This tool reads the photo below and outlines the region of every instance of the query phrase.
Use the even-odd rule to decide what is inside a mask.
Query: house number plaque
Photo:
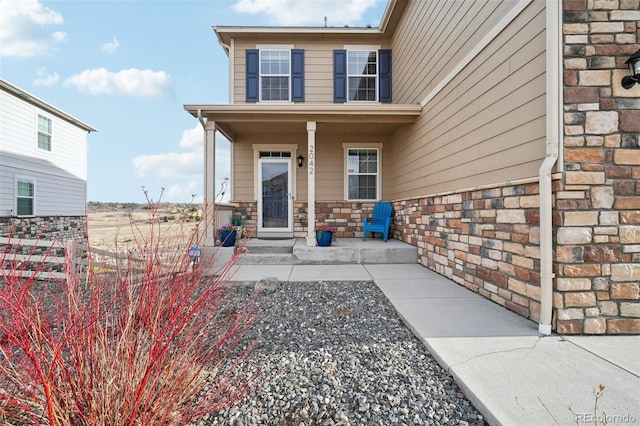
[[[309,176],[314,174],[315,164],[315,154],[314,145],[310,145],[309,147],[308,154],[308,172]]]

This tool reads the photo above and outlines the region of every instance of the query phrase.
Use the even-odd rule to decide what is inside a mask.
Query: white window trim
[[[49,153],[53,153],[54,147],[53,134],[54,136],[54,121],[52,117],[48,115],[43,112],[37,112],[35,120],[36,120],[36,141],[35,141],[37,152]],[[39,119],[40,117],[46,118],[50,121],[51,125],[51,131],[49,135],[50,141],[50,148],[49,150],[39,147],[39,133],[40,135]]]
[[[344,167],[343,171],[344,175],[344,198],[346,201],[365,202],[380,201],[382,192],[382,153],[383,143],[343,143],[343,155]],[[349,175],[347,170],[348,164],[348,149],[378,149],[378,170],[377,177],[376,198],[375,200],[363,199],[349,199],[349,186],[348,177]]]
[[[292,100],[291,85],[292,87],[292,59],[291,52],[294,48],[294,44],[281,45],[275,44],[257,44],[256,47],[259,52],[258,64],[259,70],[258,74],[259,92],[259,103],[274,104],[274,103],[281,104],[294,104]],[[263,50],[287,50],[289,54],[288,86],[289,100],[263,100],[262,97],[262,63],[261,59]],[[277,75],[264,75],[267,76],[280,76],[279,74]]]
[[[346,50],[346,68],[347,72],[346,103],[360,103],[379,104],[379,51],[382,47],[379,45],[344,45],[344,49]],[[376,55],[376,75],[352,74],[348,73],[349,65],[349,53],[354,51],[375,51]],[[375,85],[375,100],[371,101],[367,100],[349,100],[349,81],[351,77],[365,77],[374,77]]]
[[[15,175],[14,182],[14,189],[15,191],[13,199],[15,216],[18,217],[36,217],[36,179],[33,177],[21,175]],[[33,198],[33,210],[32,214],[26,215],[18,215],[18,181],[28,181],[32,182],[34,194],[32,200]],[[21,198],[26,198],[25,196]]]

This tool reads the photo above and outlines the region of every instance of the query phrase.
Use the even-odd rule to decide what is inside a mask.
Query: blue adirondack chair
[[[373,233],[377,232],[382,233],[385,243],[388,239],[388,235],[391,222],[392,208],[390,204],[385,202],[380,202],[375,205],[373,211],[373,218],[363,218],[363,240],[366,240],[366,236],[369,231]]]

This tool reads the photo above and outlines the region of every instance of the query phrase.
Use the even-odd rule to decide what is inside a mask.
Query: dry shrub
[[[204,230],[200,226],[184,244],[166,244],[159,225],[148,235],[136,235],[136,249],[120,256],[110,273],[92,273],[92,267],[78,272],[77,260],[70,249],[65,254],[66,280],[40,280],[37,275],[44,269],[45,259],[34,263],[39,267],[34,276],[24,276],[24,268],[12,262],[13,270],[0,281],[0,424],[3,419],[13,424],[86,425],[115,425],[188,424],[202,416],[233,404],[246,395],[261,379],[243,363],[251,348],[235,348],[242,335],[252,324],[257,314],[254,303],[247,303],[243,309],[228,303],[229,286],[225,276],[235,261],[235,257],[210,278],[203,273],[211,266],[204,262],[193,265],[187,254],[187,248],[199,244],[198,237]],[[154,224],[156,211],[152,208],[150,214]],[[0,260],[5,265],[6,250]],[[233,348],[240,356],[230,354]]]

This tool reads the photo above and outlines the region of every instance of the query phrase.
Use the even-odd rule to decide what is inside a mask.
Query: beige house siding
[[[545,25],[544,2],[533,1],[439,92],[425,105],[422,117],[410,128],[400,131],[393,138],[392,168],[394,173],[393,195],[399,199],[536,176],[545,152]],[[399,102],[417,102],[436,86],[479,41],[478,32],[483,35],[512,8],[515,2],[452,2],[449,9],[431,10],[432,2],[411,2],[393,39],[394,65],[394,101]],[[435,34],[444,34],[440,38],[416,36],[416,28],[433,28]],[[427,51],[426,56],[412,53],[421,50]],[[450,55],[446,61],[442,59],[447,51]],[[420,64],[415,63],[418,57],[424,61]],[[451,22],[447,27],[442,21]]]
[[[432,88],[436,86],[487,33],[517,4],[513,1],[471,1],[459,0],[445,2],[410,0],[398,28],[393,37],[394,65],[394,101],[401,103],[419,103]]]
[[[345,200],[344,189],[346,171],[345,168],[343,144],[351,143],[375,146],[382,144],[381,154],[382,172],[382,199],[390,200],[392,196],[391,189],[392,172],[389,161],[385,161],[385,155],[389,147],[389,140],[382,136],[377,137],[358,135],[346,135],[320,134],[316,137],[316,201],[338,201]],[[241,138],[233,143],[234,172],[232,179],[234,183],[234,201],[255,201],[254,186],[255,172],[254,144],[272,145],[276,151],[278,145],[297,144],[297,153],[302,154],[305,159],[304,167],[298,167],[296,161],[292,159],[294,165],[296,196],[297,201],[308,201],[307,170],[307,146],[306,135],[274,135],[262,135],[258,138]]]
[[[352,45],[373,46],[382,48],[390,48],[390,42],[382,43],[361,38],[343,42],[323,41],[282,42],[282,40],[266,39],[255,40],[250,42],[237,40],[235,44],[234,65],[234,103],[246,103],[245,61],[245,53],[247,49],[255,49],[257,45],[274,45],[292,46],[297,49],[303,49],[305,54],[305,103],[333,103],[333,49],[344,49],[346,45]]]

